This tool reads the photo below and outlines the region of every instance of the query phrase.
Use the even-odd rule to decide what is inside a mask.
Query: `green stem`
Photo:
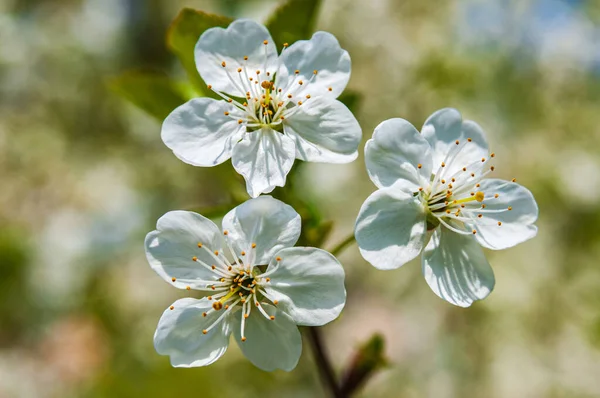
[[[341,253],[344,249],[352,243],[355,242],[355,238],[354,234],[351,234],[342,241],[336,245],[333,249],[330,250],[330,253],[335,256],[336,256]]]

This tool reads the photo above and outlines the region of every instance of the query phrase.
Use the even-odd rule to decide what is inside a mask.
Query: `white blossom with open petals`
[[[429,286],[438,296],[457,306],[468,307],[475,301],[487,297],[495,287],[494,275],[481,247],[497,250],[511,247],[535,236],[538,228],[534,225],[538,215],[538,207],[531,192],[513,180],[486,179],[494,170],[495,154],[490,152],[482,129],[473,121],[464,121],[457,110],[448,108],[437,111],[427,119],[420,134],[406,119],[389,119],[378,126],[365,148],[367,170],[371,179],[379,189],[366,200],[361,209],[355,227],[355,234],[362,256],[377,268],[386,270],[398,268],[422,253],[422,271]]]
[[[222,100],[207,98],[196,98],[175,109],[164,121],[161,136],[166,145],[184,162],[197,166],[210,167],[224,162],[230,158],[236,171],[245,177],[248,194],[253,197],[270,192],[277,186],[283,186],[295,159],[314,162],[345,163],[355,160],[362,134],[359,124],[348,108],[336,98],[341,94],[349,80],[351,66],[349,54],[342,49],[334,36],[325,32],[316,32],[310,40],[299,41],[284,48],[280,56],[267,29],[262,25],[251,20],[239,19],[230,24],[228,28],[210,28],[201,35],[195,49],[195,62],[200,75],[208,85]]]
[[[160,319],[154,338],[155,349],[160,354],[169,356],[174,367],[193,367],[210,365],[225,353],[232,333],[245,356],[256,366],[267,371],[278,369],[289,371],[295,367],[300,357],[302,344],[297,325],[320,326],[336,319],[345,305],[344,269],[334,256],[324,250],[308,247],[293,247],[300,235],[301,218],[293,208],[269,196],[262,196],[244,203],[229,212],[223,219],[222,231],[211,221],[196,213],[185,211],[171,211],[158,220],[157,229],[146,236],[145,245],[147,258],[153,270],[168,283],[179,289],[199,291],[205,297],[180,299],[167,308]]]

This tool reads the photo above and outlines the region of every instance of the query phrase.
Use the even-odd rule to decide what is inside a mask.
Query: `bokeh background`
[[[401,116],[419,127],[432,111],[451,105],[484,127],[497,155],[497,177],[516,178],[535,193],[540,209],[539,234],[535,239],[503,252],[487,252],[498,280],[493,295],[465,310],[438,299],[423,281],[418,260],[389,273],[376,270],[362,260],[353,244],[340,256],[347,273],[348,304],[341,318],[323,329],[336,369],[341,370],[362,342],[376,332],[384,334],[389,367],[375,375],[362,392],[361,397],[600,397],[600,71],[600,3],[595,0],[405,0],[323,0],[314,27],[334,33],[351,55],[353,72],[349,87],[359,99],[353,106],[367,141],[380,120]],[[184,70],[165,44],[166,29],[182,7],[262,21],[280,4],[276,1],[215,0],[0,0],[0,397],[314,397],[325,396],[307,343],[296,371],[265,373],[253,367],[232,343],[227,355],[209,368],[175,369],[153,350],[152,337],[161,312],[176,299],[188,295],[167,285],[146,264],[142,239],[164,212],[175,209],[195,209],[217,217],[244,197],[243,186],[227,164],[213,169],[194,168],[176,159],[160,140],[160,122],[118,95],[111,81],[134,68],[152,70],[187,84]],[[324,248],[330,248],[350,234],[360,205],[375,188],[367,178],[362,151],[358,161],[345,165],[307,164],[298,170],[294,183],[304,200],[316,205],[325,219],[335,221]]]

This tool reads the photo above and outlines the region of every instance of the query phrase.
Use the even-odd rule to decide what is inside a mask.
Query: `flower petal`
[[[265,371],[272,371],[278,369],[290,371],[296,367],[302,351],[302,342],[300,333],[295,323],[286,313],[268,304],[260,304],[268,314],[275,316],[275,320],[267,320],[255,306],[251,314],[245,321],[245,333],[246,341],[241,342],[241,314],[236,314],[233,318],[233,333],[242,352],[254,365]]]
[[[480,246],[472,235],[462,235],[441,227],[435,231],[424,252],[422,259],[422,271],[428,284],[435,294],[452,304],[463,307],[469,307],[474,301],[483,299],[489,295],[493,289],[495,284],[494,274]]]
[[[355,236],[362,256],[375,267],[382,270],[395,269],[418,256],[425,244],[426,232],[426,216],[422,205],[415,197],[399,190],[393,187],[376,191],[366,200],[360,210],[355,227]]]
[[[296,324],[308,326],[321,326],[337,318],[345,305],[346,295],[344,284],[344,271],[342,266],[334,256],[326,251],[310,247],[294,247],[279,251],[271,261],[266,271],[271,279],[265,289],[270,298],[279,301],[278,306],[291,316]]]
[[[416,192],[418,188],[429,185],[432,166],[432,156],[430,146],[427,140],[416,130],[414,126],[404,119],[396,118],[384,121],[376,127],[372,139],[368,140],[365,147],[365,159],[368,173],[374,184],[380,188],[388,187],[394,184],[399,180],[405,180],[407,192]]]
[[[233,148],[232,161],[233,165],[237,172],[245,178],[247,191],[250,196],[255,198],[262,193],[269,193],[277,186],[285,186],[286,177],[292,167],[295,157],[295,146],[293,140],[287,136],[268,128],[264,128],[260,130],[245,134],[243,139]]]
[[[537,228],[534,224],[538,216],[538,206],[531,192],[524,187],[516,183],[495,179],[486,179],[480,182],[480,189],[485,195],[484,203],[486,208],[480,212],[484,217],[475,219],[472,224],[477,233],[475,237],[480,244],[487,248],[497,250],[508,248],[516,245],[534,237],[537,233]],[[498,194],[497,199],[494,194]]]
[[[314,96],[327,96],[331,98],[337,98],[345,88],[350,78],[351,64],[349,53],[341,48],[335,36],[326,32],[315,32],[310,40],[301,40],[296,42],[282,52],[281,57],[282,66],[285,70],[282,76],[289,76],[285,82],[284,78],[276,83],[281,87],[288,85],[290,89],[300,80],[308,83],[302,93]],[[297,69],[299,74],[294,74]],[[314,76],[314,71],[318,72]]]
[[[444,108],[431,115],[426,121],[421,131],[424,137],[430,144],[433,150],[433,172],[436,173],[442,162],[448,163],[444,169],[444,175],[448,176],[452,175],[462,168],[480,162],[482,158],[487,159],[489,154],[488,144],[483,131],[479,125],[471,121],[463,121],[461,115],[456,109],[448,108]],[[459,146],[455,143],[459,140]],[[467,141],[470,137],[471,141]]]
[[[224,320],[205,334],[202,331],[212,325],[222,313],[222,311],[208,311],[212,309],[210,300],[204,298],[199,300],[191,298],[184,298],[173,303],[172,307],[166,309],[159,322],[154,337],[154,345],[157,352],[162,355],[169,355],[173,367],[196,367],[209,365],[221,357],[227,349],[231,332],[228,319]],[[207,317],[202,316],[203,312],[208,312]]]
[[[178,288],[184,289],[188,286],[193,288],[204,287],[204,283],[198,282],[198,280],[214,280],[214,274],[194,261],[193,257],[208,264],[213,264],[213,259],[207,251],[198,247],[198,242],[213,250],[221,250],[222,242],[221,233],[216,225],[208,219],[196,213],[185,211],[171,211],[162,216],[157,223],[157,230],[148,233],[145,240],[145,250],[148,261],[153,270],[166,281]],[[177,278],[174,282],[172,278]]]
[[[165,120],[162,126],[161,137],[166,146],[170,148],[178,158],[187,163],[196,166],[210,167],[224,162],[231,157],[232,149],[240,138],[245,128],[223,113],[232,107],[225,102],[206,98],[198,98],[191,100],[175,109]]]
[[[199,74],[206,83],[212,85],[214,89],[220,91],[238,96],[245,97],[246,90],[241,90],[237,69],[246,67],[248,74],[255,75],[255,71],[260,70],[260,75],[256,77],[262,80],[271,80],[266,74],[267,70],[271,76],[276,71],[278,59],[276,47],[266,27],[256,22],[246,19],[238,19],[230,24],[226,29],[218,27],[208,29],[200,37],[195,48],[195,61]],[[245,62],[244,57],[249,57]]]
[[[259,264],[268,264],[275,253],[284,248],[293,246],[300,236],[301,220],[297,212],[290,206],[270,196],[261,196],[249,200],[238,206],[225,215],[222,223],[223,229],[228,232],[227,237],[238,252],[245,251],[249,254],[253,253],[255,259],[252,265]],[[252,243],[256,244],[255,248],[250,247]]]
[[[361,128],[351,111],[341,102],[324,98],[315,98],[306,102],[297,112],[284,121],[284,133],[295,141],[296,157],[305,161],[335,163],[347,163],[356,159],[358,154],[357,149],[362,137]]]

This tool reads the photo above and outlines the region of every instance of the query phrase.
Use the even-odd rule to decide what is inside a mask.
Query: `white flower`
[[[345,304],[344,270],[333,255],[321,249],[306,247],[293,247],[300,234],[301,217],[289,206],[269,196],[262,196],[246,202],[229,212],[222,221],[223,232],[210,220],[196,213],[184,211],[171,211],[157,221],[157,230],[148,233],[145,242],[146,254],[151,267],[165,280],[177,288],[203,292],[204,297],[200,299],[188,298],[177,300],[162,315],[153,339],[158,354],[169,355],[173,366],[178,367],[208,366],[222,356],[227,348],[232,332],[242,351],[255,366],[267,371],[278,369],[289,371],[296,367],[301,351],[301,337],[296,325],[319,326],[328,323],[338,316]]]
[[[184,162],[197,166],[210,167],[224,162],[230,158],[236,171],[245,177],[248,194],[253,197],[270,192],[277,186],[283,186],[295,158],[312,162],[345,163],[355,160],[362,133],[356,119],[347,107],[336,99],[344,89],[350,77],[350,57],[333,35],[325,32],[316,32],[310,40],[299,41],[287,47],[278,55],[275,45],[267,29],[254,21],[241,19],[231,23],[227,29],[211,27],[202,34],[195,48],[196,67],[210,89],[224,99],[196,98],[177,108],[164,121],[161,134],[164,142]]]
[[[420,134],[408,121],[401,119],[391,119],[379,124],[365,148],[366,164],[370,178],[379,189],[366,200],[361,209],[355,227],[356,239],[363,257],[377,268],[386,270],[398,268],[424,251],[422,258],[422,272],[431,289],[440,297],[455,305],[466,307],[490,294],[495,284],[493,272],[480,246],[491,249],[505,249],[534,237],[537,232],[536,222],[538,207],[531,192],[517,183],[495,179],[485,179],[493,170],[494,153],[490,153],[482,129],[473,121],[463,121],[460,113],[454,109],[442,109],[429,116]]]

